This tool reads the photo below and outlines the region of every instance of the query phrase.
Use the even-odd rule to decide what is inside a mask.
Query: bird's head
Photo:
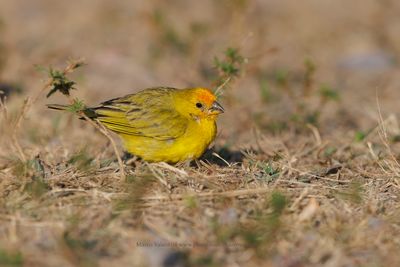
[[[191,117],[195,119],[201,119],[208,118],[215,119],[219,114],[224,112],[223,107],[216,101],[216,97],[209,89],[203,88],[192,88],[188,89],[184,89],[179,91],[178,101],[175,101],[175,104],[178,111],[185,116]]]

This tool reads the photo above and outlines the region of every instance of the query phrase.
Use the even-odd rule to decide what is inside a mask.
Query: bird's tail
[[[58,110],[67,110],[68,108],[68,106],[67,105],[55,104],[48,104],[47,107],[51,109]]]
[[[50,109],[59,110],[65,111],[69,109],[69,107],[68,105],[54,104],[49,104],[46,106]],[[95,111],[91,108],[84,108],[86,109],[82,110],[85,115],[91,119],[94,119],[98,117],[98,116]],[[84,119],[82,116],[81,119]]]

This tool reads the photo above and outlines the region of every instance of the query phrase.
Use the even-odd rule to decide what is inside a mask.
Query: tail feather
[[[49,104],[46,106],[50,109],[59,110],[65,111],[68,110],[69,106],[68,105],[54,104]],[[84,114],[91,119],[97,118],[98,116],[95,111],[91,108],[87,108],[83,110],[83,112]],[[84,119],[82,116],[80,119]]]
[[[47,107],[51,109],[58,110],[67,110],[68,106],[67,105],[55,104],[48,104]]]

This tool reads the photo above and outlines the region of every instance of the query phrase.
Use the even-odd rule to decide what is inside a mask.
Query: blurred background
[[[90,104],[153,86],[191,87],[198,86],[215,87],[221,74],[217,64],[225,59],[227,50],[234,49],[241,58],[234,76],[224,91],[223,101],[228,111],[221,119],[222,123],[232,126],[221,134],[240,139],[243,125],[251,127],[255,125],[266,131],[276,132],[289,127],[292,122],[322,123],[328,132],[339,127],[366,129],[371,126],[369,122],[376,110],[376,93],[385,110],[396,112],[400,84],[398,58],[400,47],[400,4],[393,0],[320,1],[316,0],[296,1],[241,0],[169,1],[115,1],[89,0],[72,2],[47,0],[29,1],[18,0],[10,1],[0,0],[0,80],[4,91],[11,91],[28,94],[40,87],[46,75],[37,71],[35,65],[59,68],[70,58],[84,57],[88,65],[73,75],[78,84],[76,94]],[[46,109],[41,105],[36,112],[42,112]],[[55,97],[52,101],[63,99]]]

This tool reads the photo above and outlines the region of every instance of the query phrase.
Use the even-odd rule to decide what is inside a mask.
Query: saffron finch
[[[217,131],[216,120],[219,114],[224,112],[223,107],[216,101],[216,97],[209,89],[200,88],[179,89],[164,87],[146,89],[136,93],[113,99],[102,103],[98,107],[86,108],[82,111],[91,119],[96,120],[112,131],[116,133],[122,138],[124,145],[128,152],[150,162],[163,162],[174,163],[192,160],[200,157],[215,138]],[[65,110],[67,106],[54,104],[47,107],[54,109]]]

